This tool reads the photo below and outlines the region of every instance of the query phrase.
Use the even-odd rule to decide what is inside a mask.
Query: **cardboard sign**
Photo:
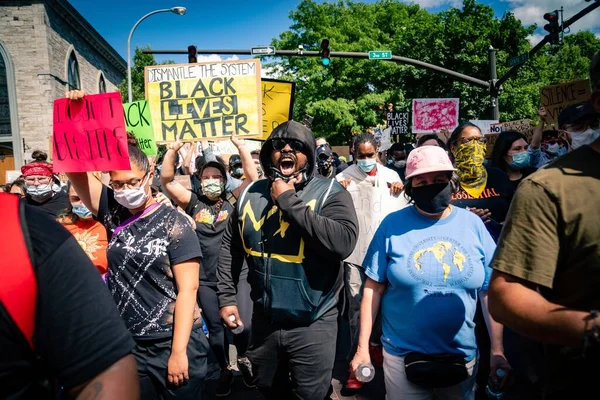
[[[345,261],[359,265],[363,264],[364,258],[375,233],[381,222],[387,215],[409,205],[402,192],[397,198],[390,195],[389,187],[374,187],[371,183],[361,182],[361,183],[348,186],[348,191],[353,200],[359,224],[359,233],[357,243],[353,252]]]
[[[52,150],[54,172],[75,172],[125,170],[130,170],[125,121],[120,93],[115,92],[85,96],[81,101],[74,101],[64,98],[54,100]]]
[[[526,138],[529,143],[532,139],[534,127],[531,124],[531,120],[527,119],[522,120],[510,121],[499,123],[491,124],[490,129],[491,133],[487,134],[486,135],[487,142],[486,147],[487,147],[486,158],[491,157],[492,150],[495,143],[498,137],[502,132],[509,131],[515,131],[523,134]]]
[[[591,93],[590,85],[588,80],[579,80],[543,87],[540,90],[541,104],[546,109],[547,113],[546,122],[557,122],[560,112],[568,106],[572,104],[580,103],[589,100]]]
[[[155,142],[152,122],[147,101],[143,100],[130,103],[124,103],[123,106],[127,131],[134,134],[138,142],[140,148],[146,155],[153,155],[157,154],[157,147]]]
[[[261,85],[262,93],[262,129],[261,140],[266,140],[275,128],[282,123],[291,119],[293,114],[293,110],[295,83],[285,81],[270,79],[262,79]]]
[[[442,129],[447,129],[451,131],[458,126],[459,108],[459,99],[455,98],[448,98],[446,99],[413,99],[412,110],[412,130],[413,134],[438,132]]]
[[[469,122],[477,126],[484,135],[491,133],[491,125],[497,124],[500,122],[497,120],[470,120]]]
[[[153,124],[156,143],[172,142],[177,140],[186,141],[195,141],[205,139],[217,140],[228,139],[233,134],[240,137],[255,137],[261,134],[262,128],[260,61],[256,59],[249,60],[222,61],[191,64],[175,64],[145,67],[145,74],[147,97]]]
[[[485,136],[487,140],[486,145],[486,154],[485,158],[489,159],[491,156],[493,149],[498,137],[499,137],[499,133],[493,133]]]
[[[399,137],[407,138],[409,134],[409,112],[398,112],[394,111],[392,112],[388,112],[386,116],[387,124],[391,130],[390,134],[396,138],[396,142],[398,142]]]
[[[20,170],[6,170],[5,173],[5,182],[7,183],[11,183],[18,179],[22,174]]]
[[[392,144],[391,132],[393,131],[393,128],[387,128],[383,130],[379,130],[380,134],[380,138],[379,139],[380,143],[379,150],[381,152],[386,151],[391,148]]]

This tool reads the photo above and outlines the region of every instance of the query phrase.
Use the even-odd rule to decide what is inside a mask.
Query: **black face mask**
[[[424,186],[414,187],[412,189],[412,198],[416,206],[425,212],[431,214],[440,214],[447,208],[450,203],[452,192],[452,187],[450,182],[446,183],[438,183]]]

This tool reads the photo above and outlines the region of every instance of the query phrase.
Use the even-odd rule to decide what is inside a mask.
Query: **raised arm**
[[[87,208],[91,211],[94,216],[98,215],[99,206],[102,189],[102,182],[90,172],[71,172],[66,174],[80,198]],[[72,101],[81,101],[86,94],[84,91],[79,90],[67,91],[65,96]]]
[[[189,143],[187,144],[190,145],[185,147],[189,147],[184,157],[184,160],[182,166],[182,170],[185,175],[192,175],[194,171],[192,171],[191,166],[192,159],[195,159],[194,154],[195,156],[195,144],[193,143]]]
[[[160,178],[160,181],[165,191],[177,204],[180,208],[185,209],[189,203],[191,198],[191,192],[174,179],[175,171],[175,163],[179,149],[183,146],[183,143],[179,142],[171,144],[164,157],[162,167]]]
[[[246,179],[242,183],[241,185],[236,188],[232,191],[232,195],[237,199],[243,190],[251,183],[259,179],[258,173],[256,167],[252,158],[251,153],[246,144],[245,139],[240,139],[232,135],[231,140],[238,150],[242,163],[242,165]]]
[[[545,127],[546,121],[545,121],[547,113],[544,107],[540,107],[538,111],[538,115],[540,119],[539,123],[534,129],[532,138],[530,143],[530,147],[535,150],[539,148],[541,143],[543,131]]]

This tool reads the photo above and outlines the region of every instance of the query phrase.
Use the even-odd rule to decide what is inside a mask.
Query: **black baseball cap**
[[[242,165],[242,161],[240,156],[236,154],[233,154],[229,159],[229,163],[228,161],[229,167],[230,169],[237,165]]]
[[[571,105],[566,108],[562,110],[558,117],[558,122],[559,128],[563,128],[565,125],[569,125],[574,124],[580,121],[586,117],[591,117],[599,115],[594,107],[591,102],[587,101],[582,103]]]
[[[326,144],[324,144],[317,147],[316,153],[316,157],[319,158],[320,158],[320,156],[324,154],[328,159],[331,155],[332,157],[332,151],[330,147]]]

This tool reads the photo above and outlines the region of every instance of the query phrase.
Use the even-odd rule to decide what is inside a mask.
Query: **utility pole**
[[[497,75],[496,50],[491,45],[488,50],[488,56],[490,71],[490,97],[492,113],[492,120],[499,120],[499,108],[498,97],[499,91],[496,87]]]

